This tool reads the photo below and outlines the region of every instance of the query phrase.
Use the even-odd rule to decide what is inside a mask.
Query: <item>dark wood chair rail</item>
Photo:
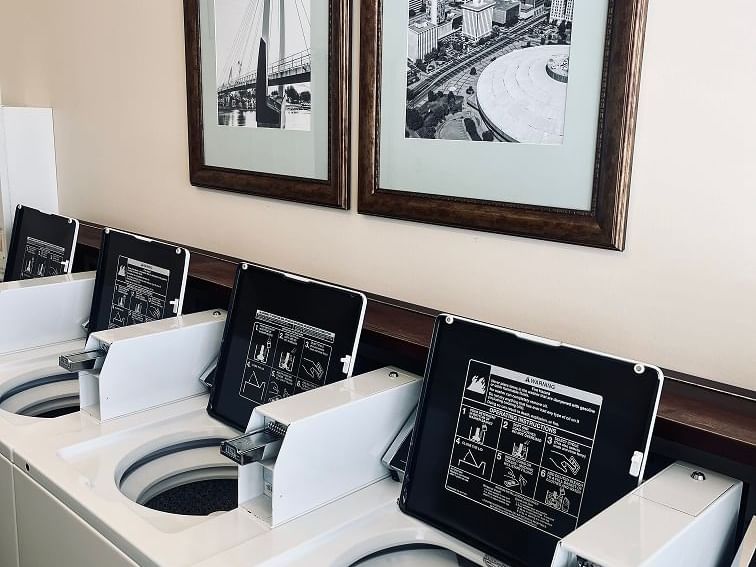
[[[756,392],[731,386],[714,381],[665,369],[666,380],[660,405],[655,430],[655,436],[683,445],[694,448],[750,466],[756,464]],[[439,311],[372,294],[366,293],[369,300],[364,324],[363,339],[372,345],[395,352],[399,359],[422,362],[427,355],[435,318]],[[190,279],[230,289],[233,283],[236,266],[241,260],[223,255],[189,247],[191,251]],[[79,245],[99,250],[102,226],[83,221],[79,233]]]

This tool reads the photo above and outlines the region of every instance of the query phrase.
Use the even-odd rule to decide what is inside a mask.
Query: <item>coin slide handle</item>
[[[63,355],[59,357],[59,365],[69,372],[77,372],[85,370],[90,370],[94,369],[98,361],[104,359],[106,355],[105,351],[100,349],[99,349]]]
[[[226,441],[222,442],[220,449],[221,454],[240,465],[245,465],[261,461],[266,457],[266,448],[270,447],[275,443],[280,443],[283,439],[283,435],[266,428],[254,431]],[[268,451],[268,457],[273,456]]]

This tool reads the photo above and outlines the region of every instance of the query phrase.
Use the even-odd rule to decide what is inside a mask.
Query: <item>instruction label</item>
[[[59,275],[64,273],[64,262],[67,260],[64,247],[59,246],[33,237],[27,237],[24,250],[23,267],[21,275],[21,279],[28,279]]]
[[[170,277],[169,270],[121,255],[119,257],[108,328],[115,328],[157,320],[164,318],[168,304],[167,295]]]
[[[470,359],[460,408],[445,487],[449,491],[558,538],[564,537],[577,527],[586,479],[603,400],[603,396]]]
[[[247,356],[244,378],[240,388],[240,396],[257,403],[265,403],[287,397],[297,393],[324,385],[330,363],[335,334],[282,316],[258,310],[253,323],[253,330]]]

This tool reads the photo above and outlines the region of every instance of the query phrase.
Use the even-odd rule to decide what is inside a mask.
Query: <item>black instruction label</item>
[[[65,265],[66,257],[64,248],[32,237],[27,237],[26,243],[24,249],[23,265],[21,275],[21,279],[28,279],[59,275],[65,273]]]
[[[109,321],[108,328],[114,328],[132,325],[161,319],[165,317],[167,305],[167,294],[170,277],[169,270],[121,255],[119,257]]]
[[[264,403],[287,397],[294,394],[324,385],[330,363],[335,334],[282,316],[258,310],[253,323],[253,330],[246,361],[244,378],[240,388],[240,396],[256,403]]]
[[[476,502],[481,505],[559,538],[577,528],[584,488],[603,398],[598,395],[470,359],[446,481],[446,490]]]

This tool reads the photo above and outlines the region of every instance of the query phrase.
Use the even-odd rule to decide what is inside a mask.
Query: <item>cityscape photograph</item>
[[[574,4],[574,0],[408,0],[408,19],[407,87],[405,137],[441,140],[508,142],[539,144],[561,144],[563,140]]]
[[[218,125],[254,128],[274,128],[309,131],[311,127],[311,83],[310,0],[217,0],[215,4],[217,69]]]

